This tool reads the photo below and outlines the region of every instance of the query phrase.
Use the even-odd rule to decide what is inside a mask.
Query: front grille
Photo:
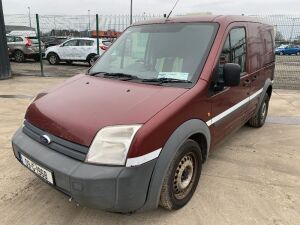
[[[53,150],[61,153],[68,156],[81,161],[84,161],[88,152],[89,148],[63,139],[50,134],[34,126],[25,120],[24,123],[23,132],[30,137],[36,141],[44,145]],[[46,135],[50,138],[51,142],[49,144],[45,144],[41,141],[41,137],[42,135]]]

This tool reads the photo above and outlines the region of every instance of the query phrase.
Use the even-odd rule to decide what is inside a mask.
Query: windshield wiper
[[[100,72],[94,72],[96,73],[92,73],[88,75],[95,76],[100,76],[112,78],[126,78],[126,80],[131,79],[139,79],[138,77],[133,75],[122,73],[116,73]]]
[[[142,82],[152,82],[156,83],[154,82],[159,83],[192,83],[192,81],[179,79],[171,78],[155,78],[153,79],[143,79]]]

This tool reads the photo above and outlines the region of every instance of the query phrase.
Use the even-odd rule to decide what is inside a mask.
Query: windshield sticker
[[[189,73],[177,72],[159,72],[158,79],[163,78],[179,79],[182,80],[188,80]]]

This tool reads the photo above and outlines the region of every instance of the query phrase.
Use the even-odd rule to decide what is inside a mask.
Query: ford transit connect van
[[[20,162],[44,181],[72,198],[80,204],[116,212],[131,212],[156,208],[160,205],[167,209],[179,209],[188,203],[196,189],[201,173],[202,164],[207,160],[210,151],[229,135],[245,124],[258,128],[264,125],[272,92],[272,86],[274,70],[274,40],[273,27],[247,17],[239,16],[210,16],[206,17],[181,17],[138,23],[128,28],[86,74],[80,74],[49,90],[39,94],[27,109],[23,126],[15,133],[12,142],[14,154]]]

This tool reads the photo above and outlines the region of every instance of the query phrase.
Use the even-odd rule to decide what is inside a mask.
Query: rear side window
[[[15,37],[15,42],[23,42],[23,39],[20,37]]]
[[[93,46],[94,41],[92,40],[78,40],[78,46]]]
[[[63,45],[66,46],[77,46],[77,42],[79,41],[76,40],[71,40],[67,42]]]
[[[246,70],[246,33],[245,28],[235,28],[230,31],[230,32],[225,42],[220,58],[220,67],[226,63],[235,63],[240,65],[241,67],[241,73],[245,72]]]

